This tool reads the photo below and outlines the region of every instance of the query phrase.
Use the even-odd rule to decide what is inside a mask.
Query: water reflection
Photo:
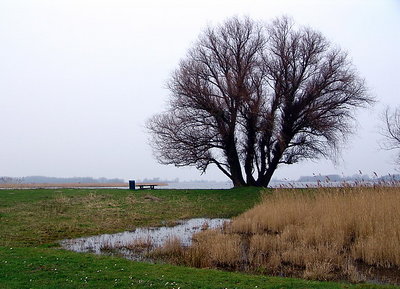
[[[65,249],[77,252],[91,252],[97,254],[112,254],[120,255],[126,258],[136,260],[145,260],[144,253],[164,245],[166,241],[172,238],[178,238],[183,246],[190,246],[193,234],[209,228],[212,229],[221,227],[230,220],[226,219],[218,219],[196,218],[177,222],[179,225],[173,226],[138,228],[133,231],[129,231],[113,234],[106,234],[81,238],[64,240],[60,242],[61,246]]]

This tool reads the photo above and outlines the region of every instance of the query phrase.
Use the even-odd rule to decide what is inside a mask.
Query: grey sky
[[[202,176],[194,169],[181,169],[157,164],[150,149],[144,123],[152,115],[164,109],[169,93],[165,88],[166,81],[188,49],[207,25],[217,24],[231,16],[246,15],[258,20],[267,21],[284,14],[292,16],[297,24],[308,25],[321,32],[333,43],[348,51],[360,73],[366,80],[371,92],[379,101],[374,108],[358,112],[358,133],[351,137],[338,162],[334,164],[330,161],[307,162],[279,168],[274,177],[296,178],[302,175],[336,173],[350,175],[359,172],[385,174],[394,171],[393,152],[379,151],[378,138],[379,117],[385,105],[400,105],[399,85],[400,81],[400,1],[390,0],[259,1],[205,0],[200,1],[168,0],[135,1],[131,0],[59,0],[1,0],[0,5],[0,120],[2,130],[0,144],[0,176],[44,175],[65,177],[74,176],[112,177],[141,179],[159,176],[165,178],[226,180],[215,168]]]

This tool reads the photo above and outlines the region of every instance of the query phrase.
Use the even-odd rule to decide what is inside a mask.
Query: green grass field
[[[133,191],[118,189],[100,189],[94,190],[84,189],[4,190],[0,191],[0,246],[35,246],[51,243],[64,238],[72,238],[103,233],[111,233],[134,229],[139,226],[158,226],[171,223],[176,220],[197,217],[230,217],[235,216],[252,207],[259,199],[260,194],[254,189],[223,190],[139,190]]]
[[[392,286],[386,286],[308,281],[297,279],[261,276],[205,269],[196,269],[160,264],[151,264],[134,262],[119,258],[69,252],[59,248],[57,240],[104,233],[118,232],[132,229],[139,226],[173,224],[176,220],[195,217],[233,217],[247,210],[260,200],[260,191],[254,188],[226,190],[159,190],[133,191],[113,189],[88,189],[0,190],[0,288],[396,288]]]

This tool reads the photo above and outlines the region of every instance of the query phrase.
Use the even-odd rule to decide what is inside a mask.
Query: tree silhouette
[[[384,126],[382,132],[384,139],[382,143],[382,148],[388,150],[400,150],[400,107],[397,107],[391,110],[388,106],[384,112]],[[397,164],[400,164],[400,154],[399,152],[396,160]]]
[[[171,95],[168,109],[163,113],[154,116],[146,123],[152,137],[151,145],[159,162],[179,166],[194,166],[204,172],[211,165],[215,165],[232,180],[234,186],[267,186],[278,165],[295,163],[303,159],[330,157],[350,130],[354,109],[374,101],[367,95],[364,82],[356,73],[346,54],[329,43],[320,33],[305,27],[296,28],[292,21],[285,17],[276,19],[270,25],[264,26],[248,18],[242,19],[236,17],[228,20],[220,26],[207,28],[179,65],[178,69],[173,73],[168,85]]]

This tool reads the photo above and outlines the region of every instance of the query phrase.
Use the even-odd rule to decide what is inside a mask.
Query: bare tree
[[[345,53],[334,47],[319,33],[309,28],[296,28],[289,18],[276,19],[271,25],[263,26],[249,19],[232,18],[220,26],[208,28],[200,35],[199,39],[173,74],[168,85],[172,94],[167,111],[155,116],[148,121],[147,126],[152,136],[152,143],[157,158],[161,163],[179,166],[194,166],[204,172],[211,164],[215,165],[232,180],[234,186],[267,186],[276,168],[281,164],[290,164],[306,159],[331,156],[352,126],[353,108],[365,105],[373,101],[366,93],[364,81],[358,77]]]
[[[400,150],[400,107],[397,107],[392,110],[388,107],[384,110],[384,126],[382,130],[382,134],[384,137],[381,147],[387,150]],[[397,158],[397,163],[400,164],[400,152]]]

